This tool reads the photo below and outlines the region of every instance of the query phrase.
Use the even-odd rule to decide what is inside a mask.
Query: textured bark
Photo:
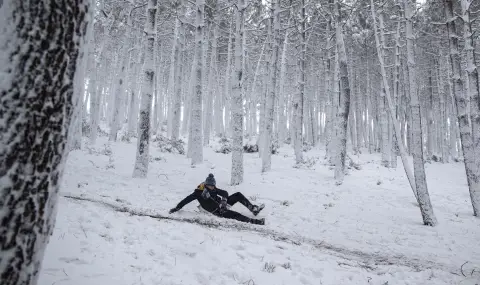
[[[326,38],[326,49],[327,51],[325,61],[325,85],[326,107],[326,111],[325,118],[326,116],[325,130],[325,134],[326,158],[331,159],[333,145],[332,144],[333,122],[333,103],[332,80],[332,76],[331,51],[331,42],[330,38],[331,24],[331,17],[327,17]]]
[[[339,126],[338,131],[338,144],[336,154],[335,177],[336,183],[342,183],[345,175],[345,167],[347,135],[347,129],[348,117],[350,109],[350,91],[349,76],[347,64],[347,60],[345,46],[343,36],[342,20],[339,1],[335,0],[335,14],[336,38],[336,42],[338,53],[339,68],[340,90],[339,107],[338,116],[339,120],[338,122]]]
[[[196,40],[195,50],[197,62],[195,73],[196,78],[193,98],[192,102],[191,117],[192,115],[191,124],[191,164],[196,165],[203,162],[202,130],[202,105],[204,76],[203,72],[204,54],[204,14],[205,0],[196,0],[196,29],[195,42]]]
[[[288,111],[286,108],[286,100],[287,94],[285,94],[285,87],[286,69],[288,42],[289,31],[288,28],[285,32],[284,40],[281,59],[281,63],[279,78],[279,94],[280,100],[279,98],[278,123],[278,140],[280,147],[285,142],[287,135],[287,115]],[[290,17],[286,27],[290,26],[291,19]]]
[[[271,170],[272,142],[274,115],[274,103],[277,96],[277,70],[279,53],[280,43],[279,31],[280,27],[280,0],[276,0],[272,5],[274,6],[272,24],[271,26],[273,30],[273,41],[272,54],[270,62],[271,66],[270,83],[269,93],[268,93],[266,102],[265,129],[263,144],[264,144],[262,156],[262,173]]]
[[[230,94],[231,90],[231,62],[232,40],[232,32],[233,26],[231,24],[227,49],[227,58],[225,74],[224,91],[225,112],[224,116],[225,120],[225,133],[228,137],[231,133],[231,98]]]
[[[395,108],[395,112],[396,122],[392,122],[392,124],[395,123],[400,127],[401,122],[400,118],[400,114],[401,98],[399,90],[400,90],[400,50],[401,47],[400,42],[400,31],[401,25],[400,21],[397,25],[397,28],[395,36],[395,51],[394,84],[394,88],[393,93],[394,101],[397,102]],[[390,129],[392,133],[392,140],[391,167],[396,169],[397,165],[397,159],[399,150],[398,143],[403,143],[401,140],[401,133],[398,139],[393,128]],[[403,128],[399,130],[403,133]]]
[[[377,47],[377,53],[380,64],[381,73],[387,101],[390,114],[393,118],[396,137],[400,137],[400,133],[399,126],[396,122],[396,118],[393,117],[394,110],[390,92],[389,84],[388,83],[384,60],[384,46],[381,44],[377,29],[376,16],[374,1],[371,0],[371,11],[373,18],[375,33],[375,40]],[[415,179],[409,165],[406,152],[402,144],[398,144],[399,148],[400,154],[404,168],[411,187],[414,194],[417,199],[417,193],[415,183]]]
[[[180,132],[181,114],[181,104],[183,80],[183,55],[184,43],[185,27],[184,20],[180,21],[181,17],[183,19],[185,13],[184,0],[179,0],[180,4],[179,11],[180,15],[177,19],[178,31],[178,36],[176,39],[174,54],[175,61],[174,63],[174,94],[172,98],[173,102],[172,107],[171,139],[175,140],[179,139]]]
[[[300,73],[298,85],[299,87],[298,94],[294,103],[295,120],[294,125],[294,146],[295,160],[297,164],[304,162],[303,161],[303,132],[304,110],[305,86],[305,75],[307,39],[306,38],[306,17],[305,0],[301,0],[302,5],[300,6],[301,12],[300,33],[301,38],[300,49],[300,58],[299,63]]]
[[[84,41],[89,1],[77,1],[29,0],[19,1],[7,0],[3,2],[1,23],[2,31],[2,41],[0,45],[0,74],[0,138],[0,279],[2,285],[33,285],[37,284],[44,252],[54,227],[58,194],[66,157],[67,136],[71,135],[70,131],[72,115],[81,99],[73,95],[73,82],[80,51]]]
[[[219,92],[218,88],[219,78],[219,72],[217,63],[215,62],[215,70],[213,87],[214,97],[214,129],[215,135],[219,137],[223,137],[225,132],[224,128],[223,117],[222,92]],[[214,33],[215,55],[217,55],[217,47],[218,30],[218,26],[215,24]],[[217,56],[214,59],[218,60]]]
[[[90,95],[90,128],[89,141],[90,145],[94,145],[98,136],[98,130],[100,111],[100,102],[101,96],[100,92],[97,92],[97,72],[100,68],[99,63],[97,66],[95,59],[95,42],[93,30],[93,24],[90,24],[91,34],[89,39],[88,50],[88,65],[87,69],[89,78],[88,91]]]
[[[212,132],[213,123],[215,119],[213,118],[215,91],[216,91],[215,84],[215,78],[217,74],[216,63],[217,65],[217,36],[216,32],[217,27],[215,27],[213,32],[212,45],[209,68],[208,86],[207,91],[208,89],[208,97],[206,105],[205,127],[204,130],[204,146],[208,146],[210,141],[210,137]],[[218,20],[216,17],[216,21]]]
[[[145,49],[144,79],[143,84],[139,119],[138,132],[137,148],[135,164],[133,173],[133,177],[144,178],[147,176],[148,172],[149,158],[150,132],[150,121],[152,106],[153,93],[155,70],[153,65],[156,35],[156,22],[157,0],[149,0],[147,6],[147,15],[145,25],[145,32],[146,36]]]
[[[123,116],[121,113],[121,107],[124,102],[125,77],[128,60],[128,54],[129,44],[127,43],[128,39],[128,31],[127,35],[124,40],[120,55],[120,70],[117,76],[114,97],[115,97],[114,102],[113,120],[111,125],[109,137],[109,141],[116,141],[118,132],[123,122]]]
[[[245,0],[237,0],[236,22],[235,43],[235,50],[234,65],[235,71],[232,96],[232,158],[231,181],[231,185],[240,185],[243,181],[244,170],[243,161],[243,120],[244,120],[242,91],[243,75],[242,62],[243,50],[242,41],[244,29]]]
[[[379,103],[379,109],[381,136],[381,141],[382,165],[388,168],[390,165],[390,161],[391,147],[390,143],[389,130],[391,121],[388,117],[388,113],[386,101],[386,96],[385,91],[387,87],[382,82],[382,89],[380,94]],[[385,55],[384,51],[386,44],[385,36],[384,17],[384,11],[380,10],[378,14],[379,22],[379,27],[380,43],[382,51],[382,56],[385,61]]]
[[[416,72],[416,66],[414,52],[414,47],[413,18],[412,7],[415,1],[411,4],[411,0],[404,0],[404,5],[406,24],[407,53],[410,102],[412,113],[413,151],[413,158],[415,177],[415,181],[417,196],[417,200],[419,204],[424,224],[431,226],[435,226],[437,222],[430,199],[428,191],[425,170],[424,166],[423,147],[422,124],[420,110],[420,104],[417,92],[417,86],[415,80],[417,75]]]
[[[468,88],[470,103],[470,111],[472,127],[472,142],[471,149],[468,148],[469,144],[468,143],[464,149],[465,163],[467,163],[467,156],[469,156],[468,161],[470,165],[465,168],[471,168],[470,173],[467,171],[470,196],[473,208],[474,216],[480,217],[480,90],[478,72],[476,63],[474,42],[473,38],[472,23],[470,19],[470,7],[473,1],[473,0],[461,0],[462,12],[462,18],[464,26],[464,32],[465,50],[467,59],[466,66],[466,71],[468,78]],[[454,32],[455,28],[450,22],[449,31],[450,32]]]
[[[427,121],[427,146],[426,151],[427,155],[427,161],[431,160],[434,154],[434,144],[435,140],[434,135],[434,117],[433,113],[434,109],[433,96],[433,87],[432,72],[430,68],[430,70],[428,80],[428,101],[426,105]]]
[[[390,156],[389,133],[389,123],[387,109],[385,102],[385,89],[382,82],[382,89],[380,93],[380,98],[378,99],[379,105],[378,103],[379,113],[379,127],[381,131],[381,165],[388,168],[390,165]]]

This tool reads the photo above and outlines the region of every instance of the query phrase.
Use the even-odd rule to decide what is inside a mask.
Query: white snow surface
[[[319,159],[313,167],[294,168],[294,151],[288,146],[281,148],[280,154],[272,156],[272,170],[262,175],[259,154],[245,154],[245,183],[234,187],[229,186],[231,155],[215,153],[212,148],[205,148],[205,162],[192,168],[186,156],[158,152],[155,142],[151,144],[149,173],[146,179],[132,179],[136,142],[111,144],[113,160],[101,153],[107,138],[99,137],[94,153],[87,150],[74,151],[69,154],[63,181],[56,226],[46,252],[39,284],[71,285],[230,284],[262,285],[269,284],[389,284],[480,284],[480,219],[473,218],[463,163],[426,164],[428,184],[435,213],[440,224],[436,227],[423,226],[421,216],[401,164],[396,170],[380,167],[380,155],[363,154],[352,158],[362,166],[361,170],[350,169],[342,185],[336,186],[333,177],[333,169],[323,161],[324,150],[312,150],[304,155],[311,161]],[[210,172],[215,174],[218,186],[232,194],[238,191],[266,206],[259,216],[267,218],[265,227],[218,218],[198,210],[196,200],[171,216],[167,212],[193,190]],[[186,218],[225,226],[213,227],[181,221]],[[233,210],[250,215],[243,205],[234,205]],[[137,214],[171,217],[178,220],[158,219]],[[125,210],[120,212],[101,202],[111,204]],[[92,201],[64,197],[78,197]]]

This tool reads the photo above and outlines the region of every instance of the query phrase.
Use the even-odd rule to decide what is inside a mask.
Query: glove
[[[219,204],[219,209],[221,213],[225,212],[227,209],[227,201],[226,199],[222,199]]]
[[[179,209],[175,207],[176,208],[173,208],[169,210],[169,214],[171,214],[178,211]]]

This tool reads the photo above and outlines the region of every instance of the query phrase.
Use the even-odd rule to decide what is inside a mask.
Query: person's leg
[[[228,197],[227,202],[232,207],[235,203],[239,202],[252,212],[255,216],[264,208],[263,204],[259,206],[253,205],[242,193],[238,192],[233,194]]]
[[[248,223],[264,225],[265,221],[264,219],[253,219],[245,216],[237,212],[229,210],[226,210],[226,211],[218,215],[221,217],[229,219],[233,219],[239,221]]]
[[[240,192],[236,192],[228,197],[227,202],[230,206],[232,206],[236,203],[239,202],[249,209],[253,208],[253,204],[241,193]]]

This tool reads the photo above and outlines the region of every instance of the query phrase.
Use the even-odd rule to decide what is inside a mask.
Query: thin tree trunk
[[[339,120],[338,137],[338,143],[336,154],[335,179],[337,184],[342,183],[345,175],[345,163],[347,147],[346,145],[347,141],[347,129],[348,117],[350,109],[350,87],[346,53],[343,35],[342,20],[340,8],[340,3],[336,0],[335,1],[335,10],[336,42],[338,54],[340,87],[340,95],[338,116]]]
[[[332,28],[331,25],[331,19],[330,15],[327,15],[326,42],[326,50],[327,50],[325,62],[325,85],[326,107],[326,111],[325,118],[326,116],[325,131],[325,142],[326,150],[325,157],[329,160],[331,160],[333,147],[332,143],[334,115],[333,108],[332,75],[331,52],[331,47],[330,32]]]
[[[273,34],[272,41],[273,39],[272,55],[270,63],[271,65],[271,74],[269,91],[266,102],[265,130],[264,139],[264,144],[262,156],[262,173],[271,170],[272,142],[274,115],[274,105],[277,89],[277,71],[278,59],[280,44],[279,29],[280,31],[280,0],[277,0],[271,5],[274,6],[272,24]]]
[[[237,0],[236,22],[235,43],[235,56],[234,60],[235,72],[233,87],[232,104],[232,158],[231,185],[240,185],[243,181],[244,168],[243,163],[243,125],[244,115],[242,107],[243,103],[242,93],[243,73],[242,66],[243,46],[242,41],[244,29],[245,0]]]
[[[413,159],[415,175],[415,182],[418,200],[424,224],[430,226],[435,226],[437,222],[430,199],[428,191],[424,165],[423,150],[423,145],[422,126],[420,110],[420,104],[416,88],[417,86],[415,82],[416,76],[416,66],[414,52],[414,40],[413,25],[412,20],[413,14],[410,0],[404,0],[404,5],[406,24],[407,53],[408,67],[408,73],[410,97],[410,103],[412,111],[412,118],[413,124],[412,128],[413,136]],[[412,3],[414,6],[415,0]]]
[[[232,31],[233,27],[231,23],[228,43],[227,50],[227,59],[225,75],[224,90],[224,96],[223,96],[225,104],[225,133],[228,137],[231,133],[231,104],[233,101],[230,95],[231,89],[231,62],[232,40]]]
[[[178,140],[180,135],[181,113],[181,106],[183,79],[183,51],[184,47],[185,25],[183,20],[177,19],[178,23],[178,38],[176,39],[175,50],[175,62],[170,64],[174,64],[175,71],[174,72],[174,94],[172,98],[173,103],[172,106],[172,111],[171,140]],[[183,0],[180,0],[180,5],[179,9],[180,13],[180,17],[183,18],[185,13],[184,2]]]
[[[384,51],[383,53],[384,46],[382,46],[379,37],[377,29],[375,8],[373,0],[371,0],[371,9],[375,30],[375,39],[377,47],[377,53],[380,63],[382,77],[382,81],[384,85],[386,96],[391,117],[394,115],[393,109],[394,110],[387,78],[384,61]],[[415,179],[408,163],[407,155],[405,150],[402,144],[398,144],[402,161],[405,171],[413,192],[418,201],[416,188],[415,183]],[[400,137],[399,125],[395,122],[394,125],[396,136]],[[395,121],[397,120],[394,117],[393,119]]]
[[[192,136],[192,153],[191,164],[196,165],[203,162],[202,130],[203,121],[202,118],[202,105],[204,76],[203,72],[204,52],[204,12],[205,0],[196,0],[196,35],[195,39],[196,43],[195,50],[197,58],[196,72],[195,93],[192,102],[192,110],[191,108],[192,116],[191,124]]]
[[[300,49],[301,47],[299,65],[300,69],[299,88],[298,94],[294,104],[295,120],[294,129],[294,150],[296,163],[298,164],[303,162],[303,132],[302,128],[304,119],[304,109],[305,87],[305,76],[307,40],[306,37],[306,17],[305,0],[301,0],[301,17],[300,30],[301,40]]]

